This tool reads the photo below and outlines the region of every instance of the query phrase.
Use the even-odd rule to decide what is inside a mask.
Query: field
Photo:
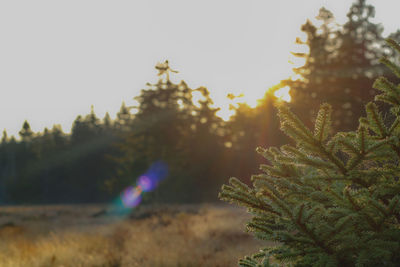
[[[239,257],[258,251],[259,247],[269,245],[256,240],[249,234],[244,231],[244,224],[250,217],[243,209],[222,205],[192,205],[140,206],[127,215],[116,214],[109,207],[98,205],[59,205],[57,206],[29,206],[7,207],[0,207],[0,267],[6,267],[87,266],[106,267],[129,266],[192,266],[237,266],[237,261]]]

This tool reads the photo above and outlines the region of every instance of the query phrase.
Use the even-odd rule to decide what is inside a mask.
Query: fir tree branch
[[[279,111],[278,115],[281,119],[282,124],[286,123],[290,125],[293,125],[293,128],[297,128],[298,129],[303,133],[304,133],[306,137],[310,138],[311,140],[313,139],[313,135],[311,132],[296,115],[294,115],[286,105],[279,105],[278,107],[278,111]]]
[[[384,64],[399,78],[400,78],[400,68],[395,64],[389,60],[390,59],[383,57],[385,58],[380,59],[380,62]]]
[[[380,77],[373,83],[373,88],[377,89],[383,92],[383,94],[375,96],[375,101],[382,101],[386,102],[391,103],[394,105],[398,105],[400,101],[400,88],[396,85],[388,80],[384,77]],[[383,99],[378,99],[379,97],[383,97]]]
[[[328,159],[337,166],[340,172],[344,175],[347,173],[347,170],[345,166],[341,160],[327,150],[325,146],[321,144],[319,144],[320,152],[321,150],[322,154],[326,156],[327,158]]]
[[[388,132],[389,135],[392,135],[393,133],[397,128],[400,124],[400,118],[398,117],[397,116],[395,120],[392,124]]]
[[[391,146],[392,150],[395,151],[396,155],[397,154],[399,160],[400,158],[400,146],[392,145]]]
[[[314,136],[317,138],[318,142],[322,143],[328,137],[330,129],[331,129],[331,119],[330,119],[332,111],[332,107],[329,104],[325,103],[326,104],[322,104],[318,113],[315,124],[315,131]]]
[[[385,41],[393,48],[399,53],[400,53],[400,45],[394,40],[390,38],[387,38]]]
[[[313,239],[314,244],[321,248],[324,251],[329,255],[333,255],[334,253],[332,249],[324,242],[318,238],[316,234],[308,228],[305,224],[300,222],[294,221],[294,222],[302,232],[308,236],[312,241]]]
[[[375,103],[369,102],[366,106],[366,110],[368,122],[368,124],[372,130],[382,138],[385,138],[387,135],[387,130],[385,126],[381,115]]]
[[[360,126],[357,132],[357,139],[359,146],[360,152],[362,155],[366,154],[366,139],[367,133],[365,127],[361,126]]]

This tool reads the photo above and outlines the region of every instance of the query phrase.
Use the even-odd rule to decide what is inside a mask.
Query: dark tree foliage
[[[250,147],[267,146],[276,146],[281,145],[287,142],[287,138],[279,134],[279,121],[277,117],[277,111],[274,105],[278,100],[274,95],[274,88],[271,88],[259,102],[257,106],[253,108],[244,103],[240,103],[235,109],[235,113],[230,119],[226,126],[228,145],[230,149],[226,159],[229,163],[229,175],[236,175],[240,174],[241,177],[250,177],[251,174],[257,171],[262,161],[255,151]],[[244,181],[249,183],[249,179]]]
[[[290,93],[292,97],[292,107],[300,117],[307,119],[315,116],[321,101],[329,101],[334,108],[333,121],[335,130],[351,130],[357,123],[358,117],[363,114],[363,105],[372,99],[376,92],[371,85],[378,76],[383,74],[384,70],[377,62],[384,52],[381,48],[384,44],[382,36],[383,27],[370,21],[374,16],[374,7],[367,4],[365,0],[357,0],[351,7],[347,15],[348,21],[343,25],[336,25],[332,12],[322,8],[317,18],[321,24],[319,28],[309,21],[302,26],[302,31],[306,33],[307,41],[296,40],[298,44],[307,45],[309,53],[293,53],[295,56],[305,58],[305,64],[293,71],[300,76],[297,80],[290,79],[282,82],[283,86],[288,85],[291,89]]]
[[[92,108],[90,114],[77,117],[73,123],[71,134],[65,134],[58,125],[39,133],[34,133],[28,122],[24,122],[20,134],[20,141],[8,137],[4,131],[0,147],[0,203],[81,203],[110,201],[116,198],[125,187],[130,185],[155,162],[162,160],[168,165],[169,175],[156,191],[145,196],[148,200],[178,202],[209,201],[215,200],[223,178],[232,166],[230,152],[225,145],[228,139],[226,125],[216,114],[218,109],[211,107],[213,103],[207,89],[203,87],[192,89],[183,81],[176,85],[169,80],[170,69],[168,63],[156,65],[162,76],[158,83],[151,85],[136,98],[138,104],[135,115],[131,113],[131,108],[122,103],[116,119],[112,120],[107,113],[102,121],[97,117]]]
[[[131,183],[153,163],[161,160],[168,165],[169,173],[168,180],[151,196],[153,200],[174,201],[194,201],[203,198],[214,199],[217,191],[219,172],[218,164],[223,148],[221,121],[215,114],[217,109],[211,107],[212,102],[207,89],[203,87],[192,89],[183,81],[177,84],[170,81],[168,73],[172,72],[167,62],[155,66],[161,77],[156,84],[148,84],[148,88],[142,91],[140,95],[134,99],[140,104],[136,107],[137,111],[131,125],[131,131],[127,132],[124,139],[120,144],[121,155],[115,159],[119,166],[117,176],[114,180],[125,185]],[[194,103],[193,96],[197,92],[201,97],[198,103]],[[202,162],[198,166],[194,162]]]
[[[46,128],[42,133],[33,133],[28,122],[24,122],[20,132],[21,140],[17,141],[13,138],[8,138],[4,132],[0,148],[0,182],[2,186],[0,192],[0,203],[61,203],[84,202],[97,202],[106,200],[110,198],[105,189],[105,181],[113,174],[114,166],[107,156],[117,150],[113,146],[116,139],[116,132],[112,127],[112,123],[108,117],[102,123],[96,116],[93,111],[85,117],[78,116],[73,125],[71,135],[64,134],[60,126],[56,125],[50,130]]]

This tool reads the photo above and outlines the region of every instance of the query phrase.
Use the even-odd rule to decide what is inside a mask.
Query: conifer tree
[[[125,102],[122,102],[119,112],[118,111],[117,116],[114,127],[117,131],[123,133],[131,131],[132,115],[130,111],[130,108],[126,106]]]
[[[300,118],[304,118],[304,122],[308,125],[312,125],[308,118],[315,118],[321,101],[329,102],[333,108],[332,120],[334,129],[342,131],[352,130],[357,124],[359,117],[364,115],[363,107],[377,92],[370,86],[376,78],[383,74],[382,69],[378,62],[384,51],[381,47],[385,41],[382,35],[383,29],[381,25],[373,23],[375,11],[373,6],[368,4],[366,0],[355,0],[349,10],[346,23],[342,25],[337,24],[332,13],[322,7],[317,17],[319,28],[309,21],[301,28],[307,37],[304,42],[297,38],[297,43],[308,47],[309,51],[305,53],[292,53],[297,57],[302,58],[306,61],[303,66],[293,69],[297,79],[288,79],[281,82],[283,86],[287,85],[291,88],[290,92],[292,99],[291,104],[293,109]]]
[[[277,246],[265,248],[255,255],[240,260],[240,266],[275,266],[270,262],[271,258],[286,266],[398,266],[400,259],[400,182],[399,178],[400,138],[400,84],[396,85],[384,77],[376,79],[373,87],[381,92],[374,100],[365,106],[366,116],[359,119],[359,125],[357,131],[331,133],[332,123],[331,117],[332,109],[329,104],[322,104],[316,117],[314,129],[310,129],[285,105],[279,105],[279,115],[283,132],[295,141],[295,146],[285,145],[280,148],[258,148],[257,151],[269,161],[270,165],[260,165],[263,173],[252,177],[252,188],[235,178],[230,178],[230,185],[224,185],[220,194],[221,199],[247,207],[253,218],[247,225],[247,230],[253,233],[258,239],[277,241]],[[393,120],[389,121],[378,107],[377,102],[385,102],[391,106],[390,110]],[[380,61],[388,66],[396,76],[400,78],[400,66],[385,58]],[[400,45],[389,39],[387,43],[400,53]]]
[[[6,130],[4,130],[3,133],[1,140],[1,144],[6,144],[8,141],[8,135]]]
[[[228,152],[225,147],[226,135],[225,122],[216,115],[218,108],[213,107],[213,102],[206,87],[191,88],[185,81],[174,82],[173,73],[178,72],[170,68],[169,61],[158,63],[155,67],[160,78],[153,84],[148,83],[146,87],[135,99],[138,103],[130,124],[130,131],[122,132],[121,138],[117,144],[118,152],[112,158],[116,164],[116,171],[114,176],[108,180],[106,184],[107,190],[118,192],[132,183],[132,181],[141,175],[155,162],[161,161],[168,165],[168,175],[153,192],[144,195],[143,202],[178,202],[182,203],[217,200],[217,195],[222,181],[214,177],[228,177],[227,167],[230,162],[227,156]],[[193,162],[200,162],[203,164],[193,164]]]
[[[23,124],[22,128],[19,133],[20,136],[22,140],[28,142],[33,137],[33,133],[31,129],[30,124],[25,120]]]

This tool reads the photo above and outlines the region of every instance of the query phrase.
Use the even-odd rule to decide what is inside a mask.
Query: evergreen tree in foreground
[[[269,161],[271,165],[260,165],[265,174],[252,176],[253,187],[248,186],[235,178],[230,178],[230,185],[224,185],[219,198],[247,207],[253,218],[247,225],[247,230],[254,233],[258,239],[277,241],[277,246],[263,249],[257,254],[239,261],[240,266],[274,266],[270,262],[270,258],[290,266],[398,266],[400,259],[400,168],[399,164],[400,152],[400,84],[396,85],[382,77],[375,80],[374,87],[383,93],[375,97],[375,101],[382,101],[391,105],[392,120],[381,114],[376,103],[372,101],[366,105],[366,117],[360,118],[358,131],[330,134],[332,106],[325,104],[321,105],[313,131],[309,129],[284,105],[279,106],[279,116],[281,120],[281,129],[296,142],[295,146],[285,145],[278,149],[273,147],[268,149],[259,148],[256,150]],[[386,59],[380,60],[400,78],[400,67]],[[400,53],[400,45],[389,39],[388,43]]]

